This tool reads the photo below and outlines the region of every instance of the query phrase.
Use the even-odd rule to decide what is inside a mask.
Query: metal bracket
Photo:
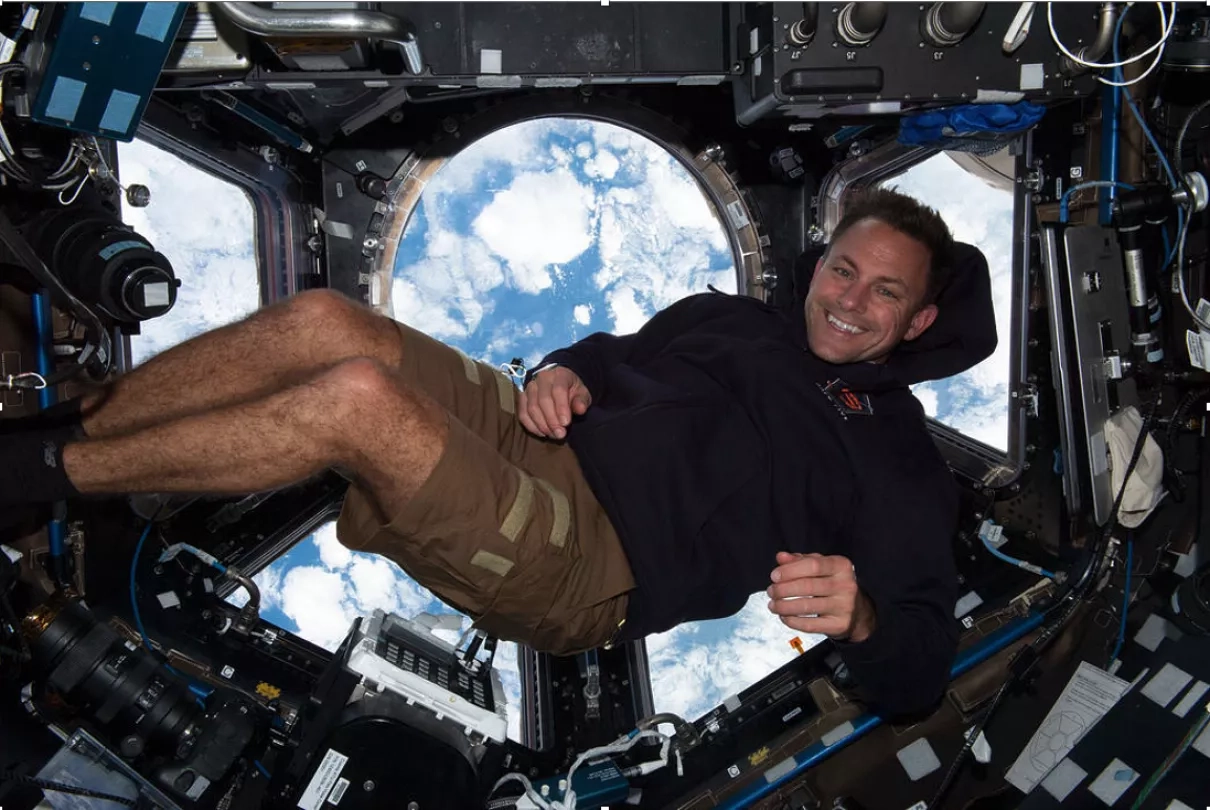
[[[1025,408],[1028,415],[1035,418],[1039,416],[1039,407],[1038,390],[1036,385],[1032,383],[1024,383],[1018,389],[1011,392],[1011,398],[1019,402],[1020,405]]]

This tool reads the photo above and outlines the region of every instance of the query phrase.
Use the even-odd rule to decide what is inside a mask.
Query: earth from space
[[[736,289],[734,264],[718,216],[686,169],[669,152],[641,135],[606,123],[551,117],[516,125],[473,143],[446,164],[427,187],[398,247],[390,294],[390,315],[497,367],[519,357],[530,368],[545,354],[597,331],[631,333],[669,304],[712,285],[728,292]],[[188,338],[244,316],[261,304],[253,251],[253,210],[242,192],[138,140],[119,149],[122,182],[146,184],[153,194],[149,208],[125,210],[125,219],[169,257],[184,285],[170,314],[147,324],[131,344],[136,364]],[[263,618],[331,650],[344,638],[354,618],[378,608],[405,616],[453,613],[385,558],[344,549],[328,523],[255,576],[263,596]],[[696,718],[798,654],[790,643],[797,635],[770,613],[760,592],[733,618],[684,625],[647,639],[656,709]],[[896,177],[891,183],[936,207],[960,239],[980,245],[990,260],[1001,337],[1008,333],[1012,198],[967,174],[942,153]],[[1007,441],[1008,344],[1003,338],[994,357],[961,376],[914,389],[929,414],[996,448]],[[496,659],[506,689],[510,735],[519,736],[519,686],[515,645],[503,643]],[[802,636],[806,648],[819,639]]]

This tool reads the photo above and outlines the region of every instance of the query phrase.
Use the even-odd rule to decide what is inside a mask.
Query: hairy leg
[[[342,361],[359,357],[371,358],[387,366],[396,367],[401,359],[400,335],[392,322],[364,306],[330,290],[307,291],[254,313],[247,318],[196,337],[158,355],[102,389],[84,395],[82,428],[91,439],[113,437],[218,407],[258,399],[304,381]]]
[[[448,431],[448,413],[424,394],[402,384],[393,371],[375,360],[361,358],[341,363],[304,383],[256,399],[185,416],[129,434],[68,444],[63,451],[64,468],[71,482],[84,494],[143,492],[176,492],[233,494],[268,490],[299,482],[329,467],[341,467],[366,483],[375,495],[393,501],[410,498],[429,476],[443,452]]]

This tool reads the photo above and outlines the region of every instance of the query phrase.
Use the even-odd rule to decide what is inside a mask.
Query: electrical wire
[[[1069,187],[1062,196],[1060,202],[1060,222],[1066,223],[1069,218],[1069,196],[1075,192],[1091,188],[1118,188],[1130,191],[1134,191],[1134,186],[1127,183],[1115,181],[1089,181]]]
[[[630,737],[623,742],[591,748],[579,755],[567,773],[567,788],[563,802],[554,804],[555,810],[576,810],[577,804],[577,798],[574,788],[573,776],[575,772],[583,763],[592,758],[605,755],[619,754],[628,751],[642,739],[646,738],[662,740],[661,754],[658,761],[660,766],[667,763],[668,753],[672,739],[661,732],[654,730],[640,730],[632,733]]]
[[[153,656],[162,657],[160,653],[153,647],[144,625],[138,605],[136,584],[137,580],[137,564],[146,540],[158,516],[158,512],[147,523],[132,555],[129,578],[129,586],[132,614],[136,627],[144,646]],[[166,662],[161,665],[170,673],[186,681],[189,689],[197,698],[199,704],[204,706],[202,701],[211,694],[213,690],[195,683],[188,676]]]
[[[936,810],[940,802],[948,792],[959,772],[962,764],[976,743],[978,738],[1007,693],[1013,679],[1009,678],[1005,680],[982,715],[980,720],[971,730],[958,754],[952,762],[934,796],[927,806],[926,810]]]
[[[1131,93],[1123,89],[1147,75],[1143,74],[1130,83],[1115,86],[1119,88],[1116,92],[1123,97],[1148,141],[1151,145],[1167,175],[1170,185],[1175,188],[1179,185],[1172,167],[1138,107]],[[1123,23],[1129,8],[1129,4],[1116,23],[1113,44],[1113,52],[1116,60],[1120,54],[1120,41]],[[1115,74],[1119,79],[1123,75],[1120,67],[1115,69]],[[1177,163],[1179,168],[1180,164],[1179,157]]]
[[[1163,47],[1171,33],[1175,22],[1175,12],[1169,21],[1162,2],[1156,2],[1155,5],[1160,9],[1161,21],[1164,28],[1164,36],[1156,43],[1141,53],[1127,59],[1110,63],[1097,63],[1086,60],[1070,51],[1059,37],[1054,25],[1053,8],[1054,3],[1047,3],[1047,16],[1049,29],[1052,39],[1061,52],[1074,63],[1087,68],[1097,70],[1104,70],[1133,64],[1140,61]],[[1173,3],[1174,11],[1177,4]]]
[[[489,798],[503,785],[511,781],[519,782],[523,786],[526,796],[541,810],[576,810],[578,799],[573,787],[574,774],[583,763],[595,757],[625,753],[635,746],[641,739],[659,739],[662,743],[660,754],[657,759],[639,766],[639,772],[643,774],[649,773],[667,764],[672,738],[656,730],[636,730],[622,741],[588,749],[578,756],[564,778],[567,786],[562,799],[546,799],[537,792],[528,778],[519,773],[509,773],[498,779],[488,794]]]
[[[553,810],[551,803],[542,797],[533,787],[531,782],[524,774],[518,773],[507,773],[496,782],[488,794],[489,798],[503,785],[513,781],[520,783],[524,789],[524,795],[528,797],[540,810]]]
[[[998,559],[1014,566],[1030,572],[1053,580],[1057,579],[1057,575],[1053,572],[1047,570],[1031,563],[1012,557],[1002,552],[993,545],[989,536],[981,532],[980,536],[983,543],[988,552]]]
[[[1058,619],[1046,624],[1034,640],[1020,649],[1009,662],[1009,674],[983,716],[982,723],[969,736],[952,763],[943,782],[927,806],[927,810],[936,810],[955,780],[963,763],[973,747],[978,735],[990,722],[992,716],[1013,684],[1025,678],[1037,663],[1044,649],[1076,612],[1085,594],[1095,580],[1094,576],[1113,530],[1127,484],[1141,456],[1150,427],[1162,398],[1162,393],[1153,402],[1142,425],[1109,518],[1097,549],[1091,554],[1088,565],[1081,576],[1061,599],[1047,611],[1048,616],[1058,614]]]
[[[1149,76],[1162,61],[1164,49],[1175,25],[1176,15],[1176,3],[1172,3],[1171,20],[1166,20],[1162,3],[1157,3],[1160,9],[1160,18],[1161,38],[1158,43],[1159,49],[1148,68],[1139,75],[1129,80],[1125,80],[1121,66],[1114,67],[1114,74],[1117,81],[1111,81],[1099,76],[1095,78],[1104,85],[1120,88],[1126,88],[1140,83]],[[1120,53],[1118,44],[1125,16],[1133,4],[1129,2],[1115,25],[1114,42],[1114,60],[1120,60]]]
[[[1198,718],[1194,721],[1189,730],[1176,747],[1165,759],[1148,780],[1130,810],[1139,810],[1145,801],[1177,762],[1188,750],[1210,723],[1210,704],[1207,704]]]
[[[6,771],[0,771],[0,782],[9,781],[47,791],[98,799],[129,807],[137,807],[137,800],[52,781]]]
[[[1120,627],[1115,646],[1109,658],[1109,663],[1117,660],[1124,642],[1126,631],[1127,614],[1130,602],[1130,589],[1133,560],[1133,547],[1132,536],[1127,536],[1126,549],[1125,582],[1123,588],[1123,602],[1120,620]]]

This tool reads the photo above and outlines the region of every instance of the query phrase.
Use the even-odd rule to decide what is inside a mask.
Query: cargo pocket
[[[570,570],[577,564],[579,553],[574,534],[573,506],[565,493],[549,482],[518,470],[522,483],[518,490],[519,496],[501,526],[499,537],[509,544],[514,554],[513,561],[486,613],[476,621],[476,626],[491,635],[530,644],[538,628],[548,617],[567,580]]]

